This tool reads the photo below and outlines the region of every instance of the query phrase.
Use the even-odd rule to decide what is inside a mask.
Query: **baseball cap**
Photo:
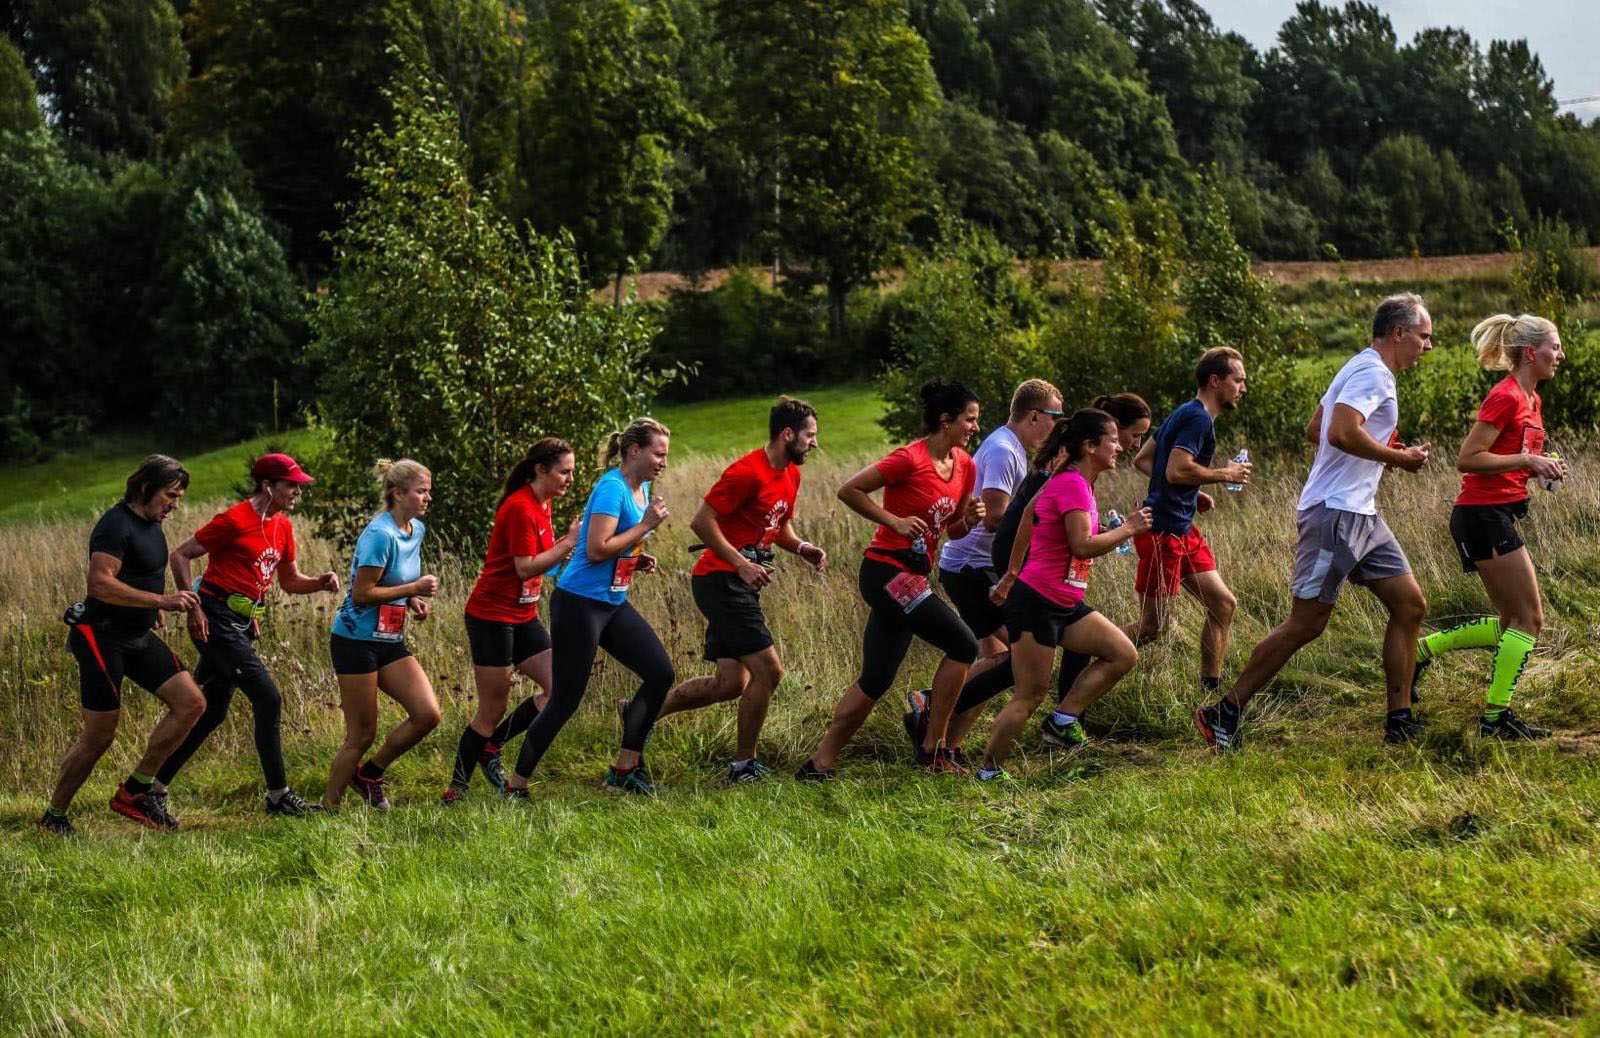
[[[298,483],[311,483],[315,480],[302,469],[300,465],[289,455],[281,453],[270,453],[262,456],[256,460],[251,469],[251,478],[256,479],[286,480]]]

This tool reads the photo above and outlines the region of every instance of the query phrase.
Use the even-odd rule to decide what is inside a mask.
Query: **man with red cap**
[[[340,581],[332,570],[313,577],[298,570],[293,529],[286,513],[297,505],[304,485],[314,481],[291,456],[277,452],[259,457],[249,471],[255,489],[247,499],[215,516],[169,556],[170,567],[180,588],[195,587],[199,604],[189,612],[188,630],[202,658],[194,673],[206,700],[206,709],[183,743],[158,770],[154,792],[164,803],[168,786],[185,763],[226,716],[235,689],[243,689],[253,708],[255,743],[266,781],[268,814],[298,817],[321,808],[302,799],[288,785],[280,738],[281,694],[254,648],[266,595],[275,574],[281,590],[291,594],[340,591]],[[191,583],[191,561],[209,555],[209,563],[197,582]]]

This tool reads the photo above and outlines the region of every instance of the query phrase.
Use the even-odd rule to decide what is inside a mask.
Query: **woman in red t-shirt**
[[[491,785],[503,791],[506,779],[500,751],[510,739],[524,732],[548,699],[551,685],[551,638],[537,615],[544,574],[559,564],[577,546],[581,516],[573,519],[563,538],[555,539],[549,513],[552,500],[565,494],[573,481],[573,449],[562,439],[547,436],[534,444],[506,478],[504,493],[496,512],[484,563],[465,606],[465,619],[479,704],[474,718],[463,730],[453,771],[442,801],[451,805],[464,797],[474,768],[480,766]],[[540,691],[506,713],[514,670],[535,682]]]
[[[1550,321],[1536,316],[1500,314],[1482,321],[1471,333],[1481,368],[1510,371],[1487,396],[1457,457],[1463,485],[1450,519],[1450,530],[1465,571],[1478,573],[1498,613],[1420,638],[1415,681],[1440,653],[1465,648],[1494,648],[1492,676],[1479,728],[1480,736],[1512,740],[1548,737],[1550,731],[1523,723],[1509,707],[1512,693],[1543,623],[1543,609],[1535,569],[1515,524],[1528,514],[1528,480],[1537,478],[1551,490],[1566,476],[1566,463],[1544,452],[1545,436],[1538,382],[1551,378],[1564,358],[1559,332]]]
[[[914,635],[940,649],[945,655],[935,674],[927,729],[917,763],[936,771],[965,774],[967,769],[944,749],[943,738],[953,708],[977,651],[977,640],[949,604],[933,592],[928,576],[941,532],[958,539],[984,518],[982,501],[974,495],[975,467],[964,447],[978,428],[979,404],[973,393],[960,384],[936,381],[921,388],[925,435],[856,474],[841,487],[837,496],[855,512],[879,524],[861,565],[857,585],[871,611],[863,637],[863,666],[857,682],[843,695],[819,747],[796,776],[804,781],[833,778],[833,766],[841,749],[864,723],[873,706],[893,682]],[[880,489],[884,492],[881,507],[869,496]]]

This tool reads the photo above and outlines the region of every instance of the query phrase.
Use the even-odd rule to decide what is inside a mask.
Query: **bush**
[[[450,549],[481,552],[504,476],[537,437],[558,434],[575,446],[581,484],[596,473],[595,444],[642,409],[668,375],[644,364],[652,329],[647,311],[637,306],[617,308],[593,300],[569,238],[531,237],[526,245],[467,181],[456,120],[427,84],[400,84],[393,130],[377,130],[357,148],[359,197],[336,239],[337,276],[313,308],[313,354],[324,366],[319,416],[332,432],[329,447],[317,460],[319,481],[311,507],[346,544],[377,505],[368,470],[379,456],[416,458],[436,473],[433,533]]]

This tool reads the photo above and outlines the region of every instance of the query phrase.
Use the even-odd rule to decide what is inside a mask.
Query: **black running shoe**
[[[729,773],[729,783],[758,783],[774,778],[774,772],[758,759],[753,758],[742,765],[730,764]]]
[[[1194,719],[1197,728],[1204,739],[1217,752],[1224,753],[1234,749],[1237,741],[1237,727],[1227,727],[1221,716],[1220,709],[1214,704],[1200,708],[1195,712]]]
[[[1413,706],[1420,702],[1419,685],[1424,674],[1434,661],[1430,659],[1418,661],[1415,666],[1410,692],[1410,701]]]
[[[821,782],[831,782],[837,780],[837,773],[835,768],[818,769],[809,758],[796,772],[795,777],[798,781]]]
[[[500,748],[491,744],[486,744],[479,762],[479,767],[492,789],[500,791],[505,788],[507,779],[502,760]]]
[[[275,801],[268,796],[266,810],[269,815],[288,817],[305,817],[325,810],[323,805],[306,801],[291,789],[286,789],[284,793]]]
[[[57,836],[66,837],[76,835],[77,831],[65,814],[56,815],[46,812],[36,821],[36,827],[42,831]]]
[[[358,768],[351,781],[351,787],[372,807],[380,811],[390,811],[392,805],[386,794],[386,776],[381,775],[376,778],[370,778],[363,776]]]
[[[1548,729],[1530,725],[1515,715],[1510,707],[1503,709],[1498,719],[1492,722],[1480,717],[1479,736],[1485,738],[1494,738],[1506,741],[1538,740],[1550,737],[1552,732]]]
[[[1421,735],[1424,729],[1424,724],[1420,718],[1413,717],[1387,717],[1385,722],[1384,743],[1391,745],[1404,745]]]
[[[152,829],[171,831],[179,829],[178,822],[151,798],[150,793],[130,794],[124,785],[120,784],[110,801],[110,807],[114,812]]]

